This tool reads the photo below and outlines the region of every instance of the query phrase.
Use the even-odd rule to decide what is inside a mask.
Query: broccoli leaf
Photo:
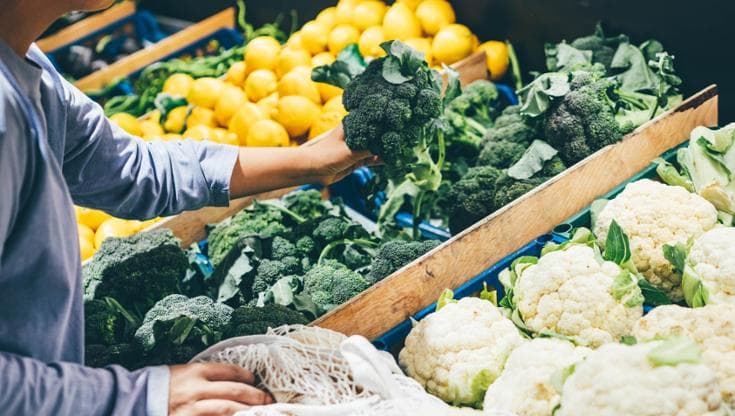
[[[342,49],[333,63],[313,68],[311,77],[313,81],[324,83],[336,86],[343,89],[354,77],[363,72],[367,65],[356,44],[351,44]]]
[[[445,106],[458,97],[462,94],[462,91],[459,79],[459,74],[457,70],[451,67],[444,64],[443,67],[444,70],[447,75],[447,86],[444,93],[443,102]]]
[[[632,44],[626,42],[620,44],[613,58],[611,65],[611,69],[619,72],[614,77],[619,83],[620,89],[629,91],[640,92],[648,92],[657,93],[659,86],[659,79],[649,66],[647,61],[641,50]]]
[[[644,297],[644,304],[655,306],[671,304],[673,303],[667,294],[660,289],[650,284],[647,280],[643,279],[639,279],[638,284]]]
[[[698,345],[693,341],[686,337],[673,337],[663,341],[655,347],[647,354],[647,358],[650,364],[655,367],[664,366],[676,366],[680,364],[689,363],[695,364],[701,362],[701,351]]]
[[[581,50],[576,48],[564,42],[557,44],[546,43],[545,47],[546,61],[547,69],[552,72],[562,71],[560,70],[570,69],[580,65],[593,63],[592,62],[593,51]]]
[[[240,292],[240,287],[245,276],[249,273],[253,272],[255,268],[252,263],[252,258],[255,252],[250,246],[247,246],[241,250],[241,254],[228,270],[218,290],[217,302],[224,303],[237,296]]]
[[[537,117],[546,112],[550,106],[552,100],[556,98],[562,97],[570,91],[569,78],[568,74],[564,73],[544,73],[518,92],[522,102],[521,113],[530,117]]]
[[[508,175],[512,178],[520,180],[529,179],[544,168],[544,164],[558,154],[558,151],[544,141],[538,140],[534,140],[518,161],[508,169]]]
[[[415,77],[416,73],[425,62],[425,58],[423,53],[398,40],[385,42],[380,45],[388,56],[383,64],[382,75],[385,80],[393,84],[401,84],[411,80]]]

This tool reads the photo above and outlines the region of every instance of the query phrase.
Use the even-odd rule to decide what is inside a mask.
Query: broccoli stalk
[[[365,239],[343,239],[334,241],[325,246],[321,252],[318,259],[317,264],[324,264],[324,261],[329,258],[330,255],[334,249],[341,246],[354,245],[361,247],[372,248],[377,247],[377,243],[373,241]]]

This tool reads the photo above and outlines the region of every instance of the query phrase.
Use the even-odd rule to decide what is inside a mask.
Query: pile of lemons
[[[75,211],[77,222],[79,238],[81,261],[84,261],[91,257],[99,248],[104,240],[109,237],[124,237],[132,235],[147,228],[161,219],[158,218],[146,221],[127,220],[115,218],[104,212],[99,210],[92,209],[75,206]]]

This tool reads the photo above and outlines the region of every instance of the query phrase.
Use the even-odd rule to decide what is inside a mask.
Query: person
[[[333,131],[306,146],[290,148],[242,148],[188,140],[172,142],[148,141],[129,135],[106,119],[101,108],[63,79],[33,42],[56,18],[72,10],[94,10],[110,6],[113,0],[8,0],[0,7],[0,415],[230,415],[251,405],[271,403],[270,395],[253,387],[254,375],[239,367],[222,364],[199,364],[152,367],[130,372],[121,367],[93,368],[84,367],[84,328],[82,279],[78,238],[73,204],[104,210],[118,217],[143,219],[170,215],[208,205],[227,205],[230,198],[306,183],[327,184],[342,178],[359,165],[376,162],[368,152],[353,152],[346,146],[341,128]]]

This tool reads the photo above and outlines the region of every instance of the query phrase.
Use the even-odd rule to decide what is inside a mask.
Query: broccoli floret
[[[470,119],[485,127],[490,127],[493,123],[494,107],[499,95],[496,87],[492,82],[485,80],[479,80],[470,84],[464,88],[460,96],[451,101],[447,107],[444,113],[454,113]]]
[[[371,285],[364,277],[348,268],[340,263],[333,260],[327,260],[313,267],[303,276],[304,286],[304,292],[311,297],[313,301],[319,308],[322,313],[327,312],[345,302],[369,287]]]
[[[321,221],[314,229],[312,235],[315,240],[324,245],[337,240],[358,238],[367,234],[363,227],[346,217],[328,217]]]
[[[253,279],[252,292],[256,298],[258,293],[263,292],[278,281],[283,276],[301,273],[301,263],[299,259],[290,255],[280,260],[263,259],[258,266],[255,278]]]
[[[503,175],[503,171],[491,166],[478,166],[470,169],[465,176],[453,185],[449,192],[449,200],[453,202],[450,214],[449,226],[452,233],[456,234],[495,211],[494,198],[497,179]]]
[[[115,300],[111,298],[107,298],[104,300],[85,300],[84,304],[85,326],[85,343],[90,344],[112,345],[121,342],[134,332],[141,323],[127,311]]]
[[[91,344],[85,345],[85,365],[90,367],[97,368],[105,367],[114,364],[120,365],[131,371],[139,368],[143,366],[143,353],[140,347],[134,343],[122,343],[113,345]]]
[[[317,247],[316,243],[312,237],[308,236],[303,236],[297,240],[295,246],[298,254],[302,257],[314,257],[317,253]]]
[[[368,265],[371,263],[373,258],[372,253],[357,245],[351,244],[347,244],[342,253],[342,259],[344,260],[344,264],[349,268],[353,270],[359,269]]]
[[[409,241],[393,240],[385,243],[381,245],[372,263],[370,271],[367,276],[368,281],[375,283],[383,279],[402,267],[436,247],[441,243],[435,240],[417,241]]]
[[[518,198],[524,195],[548,179],[547,177],[534,177],[524,180],[518,180],[510,177],[504,174],[497,180],[495,193],[493,199],[492,205],[496,210],[514,201]]]
[[[321,194],[318,190],[312,189],[307,190],[300,190],[290,193],[283,198],[283,202],[286,208],[304,218],[305,219],[310,219],[317,218],[323,215],[331,209],[331,203],[323,199]]]
[[[283,325],[308,324],[308,320],[300,313],[281,305],[273,304],[269,304],[262,307],[248,306],[243,306],[236,309],[232,313],[230,321],[224,331],[224,337],[228,338],[251,335],[265,334],[269,328],[275,328]]]
[[[295,245],[288,240],[279,236],[273,238],[271,246],[271,258],[275,260],[279,260],[285,257],[292,257],[297,256],[298,253]]]
[[[527,147],[522,144],[505,140],[497,141],[487,141],[479,155],[477,161],[477,166],[491,166],[500,169],[507,169],[518,161],[525,152]]]
[[[107,238],[91,261],[83,268],[84,284],[84,296],[86,300],[112,298],[116,300],[130,312],[141,316],[159,300],[170,294],[178,292],[178,282],[185,274],[188,267],[188,258],[180,246],[180,242],[168,229],[151,231],[124,238]]]

